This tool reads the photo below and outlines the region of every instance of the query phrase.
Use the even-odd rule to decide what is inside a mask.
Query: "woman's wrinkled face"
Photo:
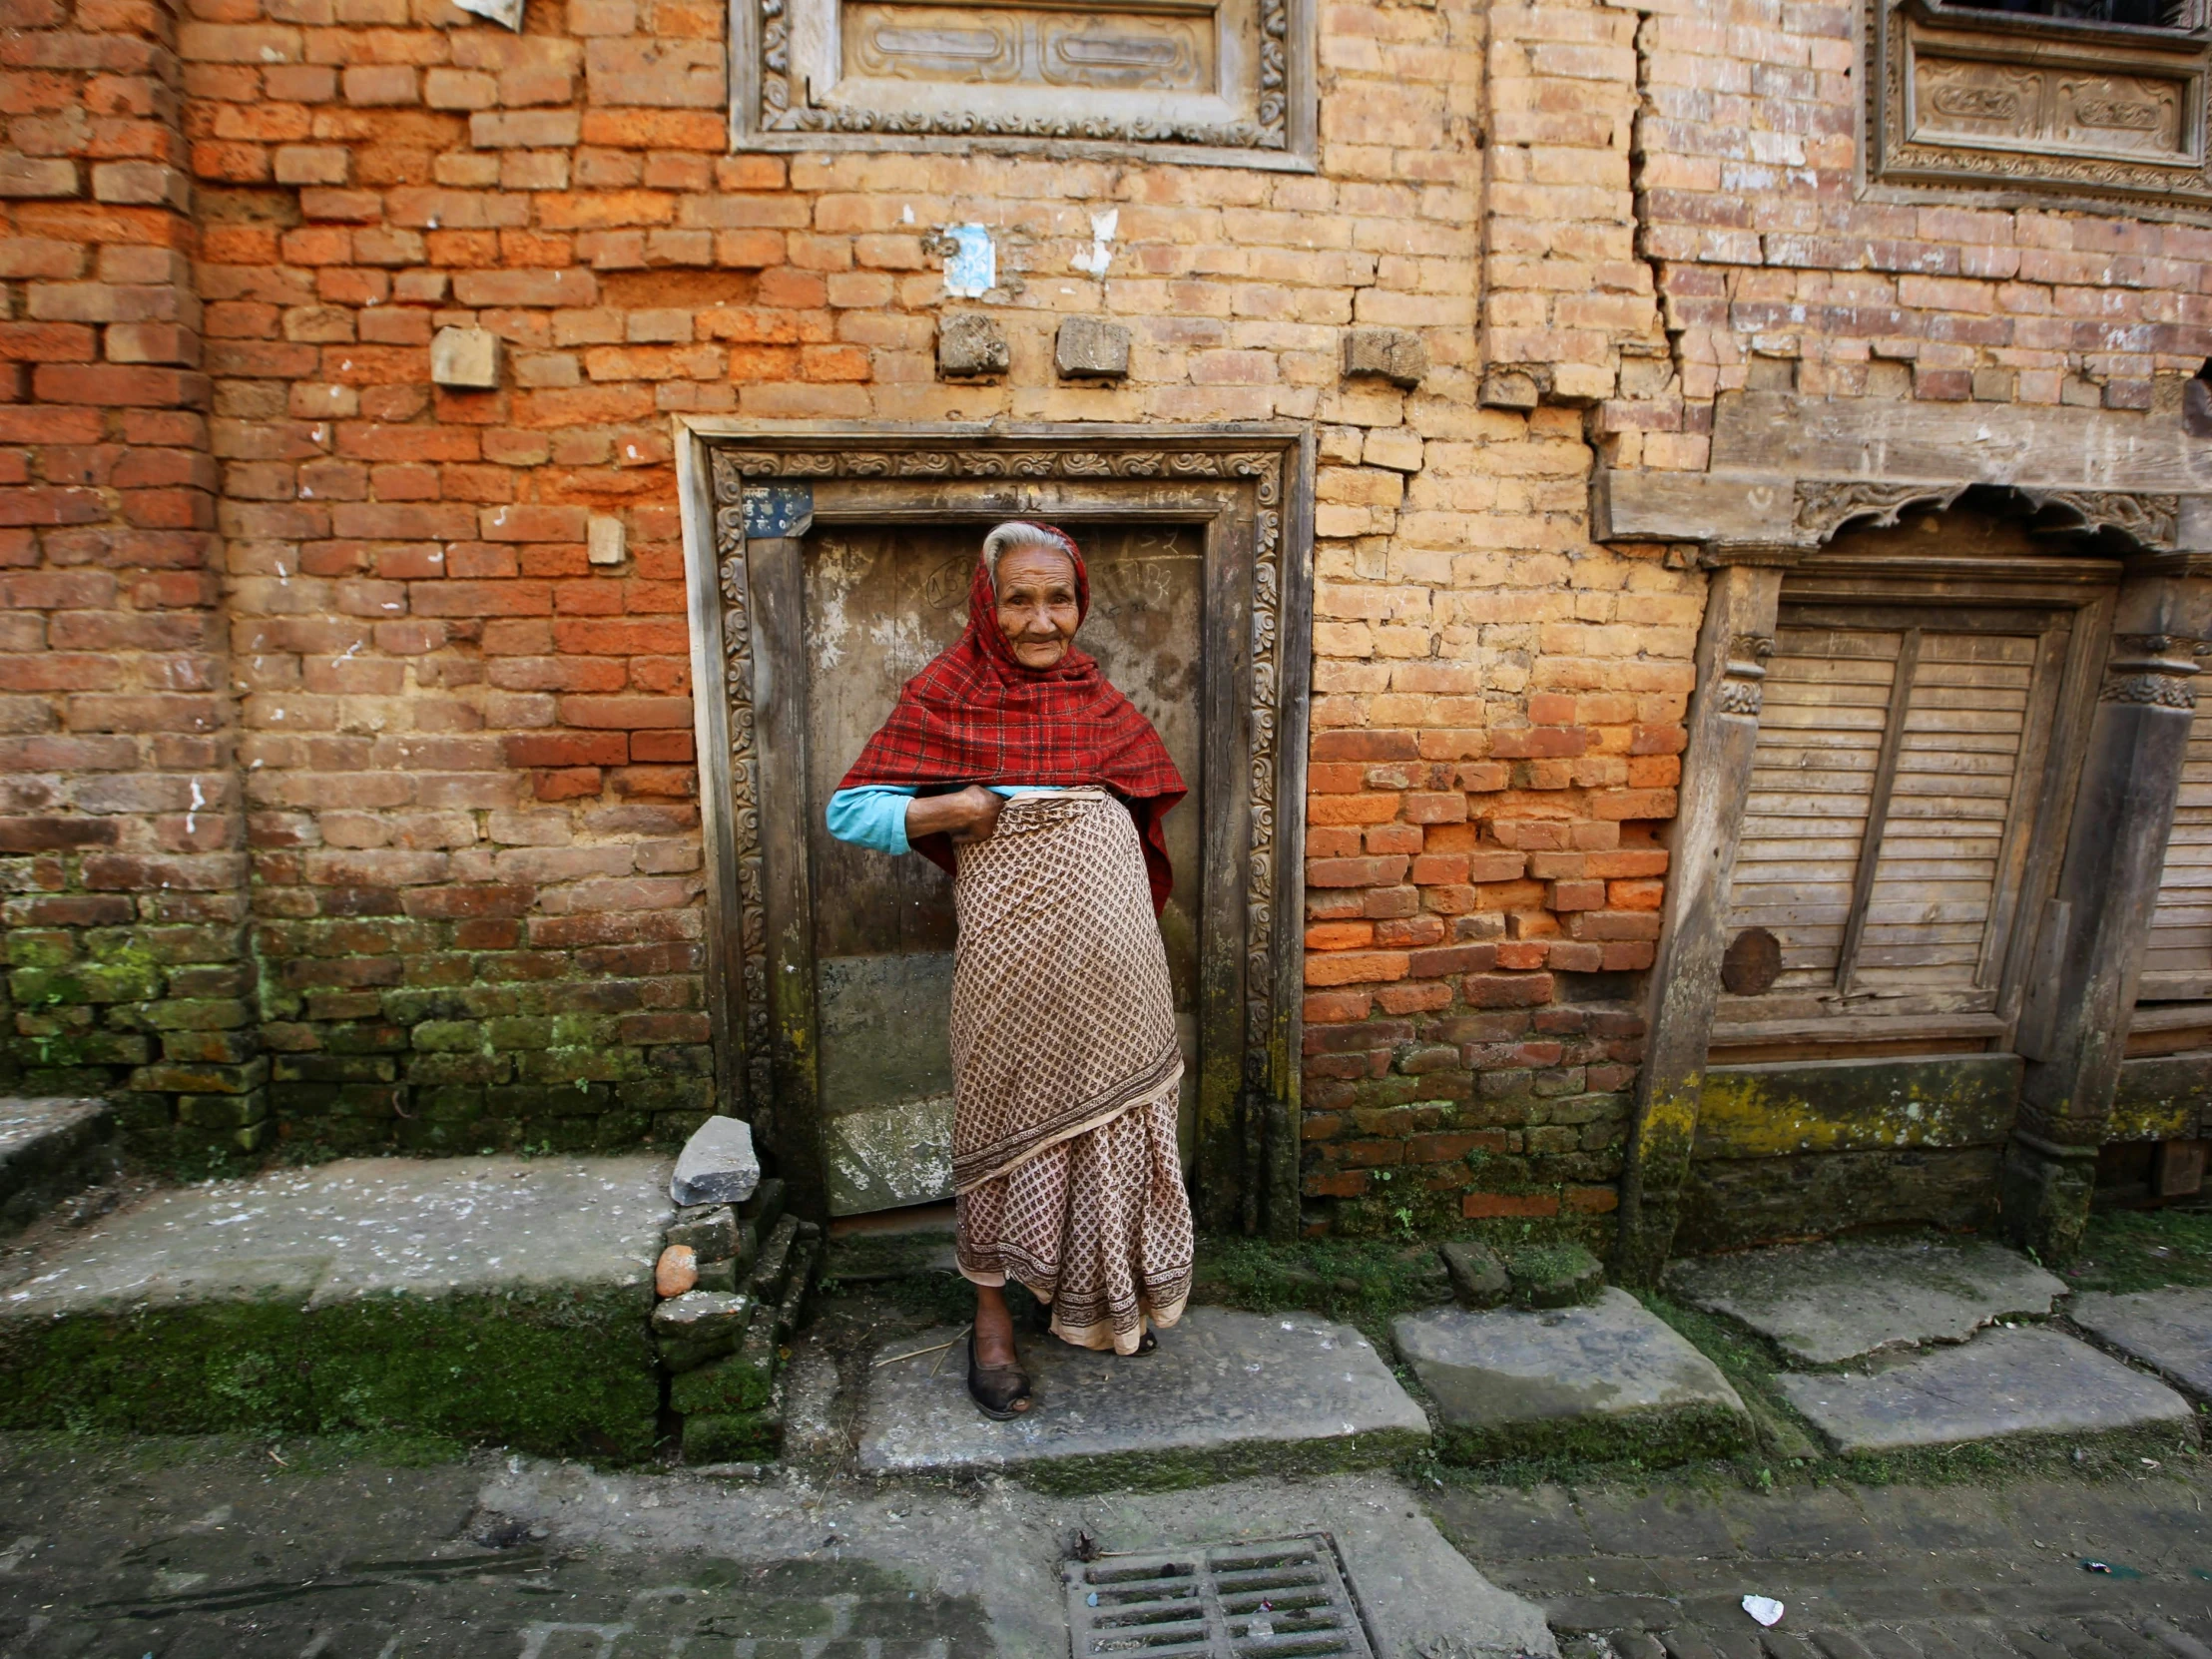
[[[996,619],[1017,662],[1036,671],[1053,667],[1064,657],[1080,623],[1073,563],[1065,553],[1053,549],[1025,548],[1003,554],[996,569]]]

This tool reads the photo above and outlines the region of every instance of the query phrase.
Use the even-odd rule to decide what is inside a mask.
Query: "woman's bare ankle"
[[[1002,1292],[979,1288],[974,1325],[977,1360],[983,1367],[994,1369],[1016,1365],[1018,1361],[1015,1346],[1011,1313],[1005,1302]]]

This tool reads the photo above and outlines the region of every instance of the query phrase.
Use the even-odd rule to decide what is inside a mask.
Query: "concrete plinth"
[[[2191,1406],[2170,1388],[2069,1337],[2045,1329],[1992,1331],[1961,1347],[1942,1349],[1868,1376],[1851,1374],[1785,1376],[1776,1380],[1791,1402],[1840,1454],[1869,1454],[2006,1438],[2067,1437],[2167,1428],[2194,1440],[2196,1432]]]
[[[1669,1269],[1668,1287],[1692,1306],[1734,1317],[1775,1344],[1786,1356],[1808,1365],[1841,1364],[1890,1347],[1964,1341],[1981,1327],[2006,1316],[2047,1316],[2066,1284],[2016,1253],[1985,1242],[1929,1241],[1897,1243],[1809,1245],[1686,1261]]]
[[[1751,1427],[1741,1399],[1711,1361],[1624,1291],[1609,1288],[1590,1306],[1541,1311],[1448,1309],[1401,1317],[1392,1328],[1396,1348],[1436,1403],[1443,1454],[1460,1462],[1560,1452],[1598,1457],[1635,1455],[1648,1463],[1725,1452],[1745,1442]]]
[[[640,1453],[651,1445],[659,1391],[649,1330],[652,1264],[670,1214],[666,1161],[637,1157],[581,1160],[358,1160],[161,1193],[64,1241],[0,1299],[0,1426],[99,1426],[161,1432],[398,1427],[561,1451]]]
[[[2170,1289],[2129,1295],[2083,1295],[2068,1307],[2069,1318],[2104,1344],[2149,1367],[2201,1399],[2212,1399],[2212,1289]]]
[[[983,1417],[965,1391],[965,1336],[947,1327],[887,1345],[870,1366],[858,1456],[859,1468],[876,1475],[971,1475],[1005,1470],[1042,1489],[1067,1490],[1176,1486],[1211,1477],[1353,1468],[1383,1464],[1428,1441],[1428,1419],[1356,1330],[1308,1315],[1270,1316],[1199,1307],[1160,1337],[1156,1354],[1123,1358],[1077,1350],[1049,1337],[1025,1336],[1019,1348],[1038,1401],[1023,1417],[1002,1423]]]

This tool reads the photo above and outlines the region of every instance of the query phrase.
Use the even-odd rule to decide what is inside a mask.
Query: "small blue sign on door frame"
[[[741,496],[745,534],[750,539],[803,536],[811,526],[813,510],[812,485],[806,482],[766,485],[746,485]]]

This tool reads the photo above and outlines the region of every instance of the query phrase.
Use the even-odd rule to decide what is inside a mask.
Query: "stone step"
[[[302,1431],[390,1426],[556,1452],[640,1456],[653,1445],[661,1384],[649,1328],[653,1264],[672,1213],[666,1160],[642,1156],[580,1159],[354,1160],[167,1191],[56,1240],[0,1298],[0,1427],[98,1426],[144,1432]]]
[[[2172,1389],[2079,1341],[2043,1327],[1992,1330],[1961,1346],[1938,1349],[1868,1374],[1784,1375],[1776,1380],[1791,1404],[1813,1423],[1832,1449],[1846,1455],[1874,1454],[2011,1438],[2064,1438],[2169,1429],[2174,1439],[2194,1443],[2198,1436],[2193,1407]]]
[[[1445,1309],[1399,1317],[1391,1332],[1399,1353],[1434,1402],[1440,1449],[1447,1460],[1472,1463],[1516,1456],[1565,1454],[1601,1458],[1634,1456],[1649,1465],[1732,1451],[1751,1438],[1752,1422],[1739,1395],[1711,1361],[1626,1292],[1607,1288],[1588,1306],[1529,1311]]]
[[[2077,1297],[2067,1308],[2068,1318],[2103,1344],[2148,1367],[2200,1400],[2212,1400],[2212,1289],[2180,1288],[2123,1295],[2090,1294]]]
[[[1964,1342],[1977,1330],[2004,1317],[2046,1317],[2069,1287],[2020,1254],[1983,1241],[1914,1240],[1793,1246],[1678,1262],[1669,1269],[1668,1288],[1694,1307],[1732,1317],[1767,1339],[1788,1358],[1802,1365],[1838,1365],[1893,1347]]]
[[[110,1179],[115,1173],[113,1113],[107,1103],[98,1099],[0,1097],[0,1238],[19,1231],[58,1204]]]
[[[983,1417],[966,1392],[965,1328],[942,1328],[887,1345],[872,1358],[863,1406],[857,1466],[871,1475],[967,1476],[1003,1472],[1053,1491],[1178,1486],[1257,1473],[1282,1474],[1382,1466],[1428,1442],[1429,1422],[1369,1342],[1354,1329],[1310,1315],[1268,1316],[1209,1307],[1192,1309],[1149,1356],[1124,1358],[1078,1350],[1047,1336],[1024,1336],[1021,1349],[1037,1400],[1026,1415],[1003,1423]]]

